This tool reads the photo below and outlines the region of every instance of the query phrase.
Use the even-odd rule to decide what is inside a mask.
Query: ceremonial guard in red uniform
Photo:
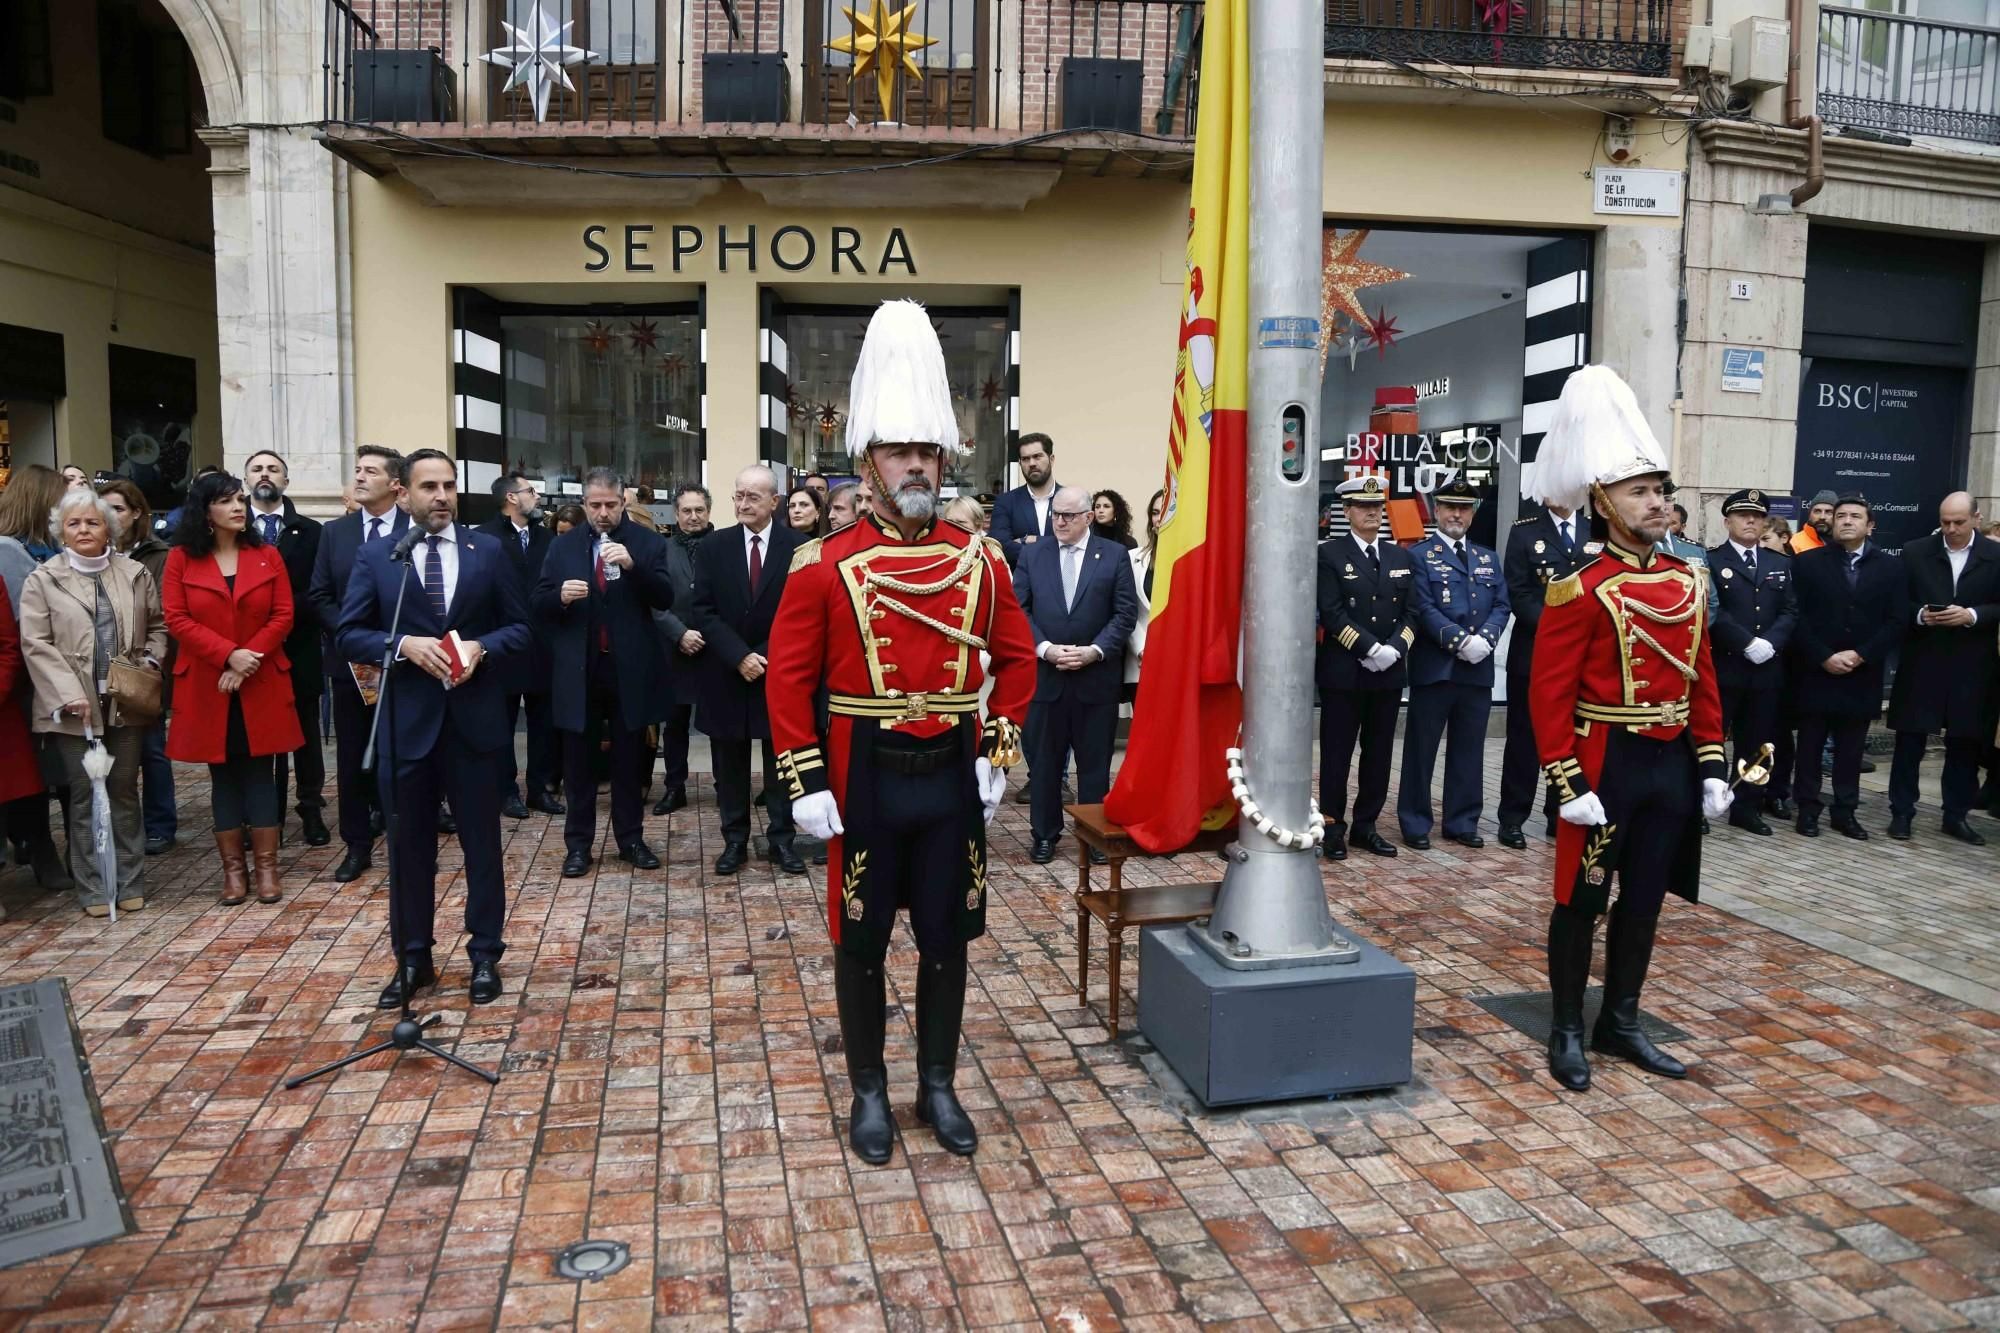
[[[886,1089],[884,963],[898,906],[907,908],[920,955],[915,1008],[919,1089],[914,1115],[954,1154],[973,1153],[977,1134],[953,1091],[964,999],[967,942],[984,933],[988,887],[984,831],[1006,790],[1005,769],[1020,761],[1020,733],[1036,685],[1033,641],[999,544],[937,518],[944,457],[963,452],[940,346],[927,314],[914,301],[885,302],[870,322],[850,392],[847,443],[875,497],[859,521],[798,550],[770,636],[767,701],[781,780],[789,783],[797,824],[828,843],[828,902],[840,1020],[852,1092],[850,1142],[860,1158],[876,1165],[890,1159],[896,1130]],[[814,696],[825,689],[828,733],[819,734]],[[994,682],[983,721],[978,696],[988,673]]]
[[[1580,569],[1549,584],[1537,633],[1530,688],[1532,722],[1541,761],[1561,810],[1547,960],[1555,1012],[1549,1047],[1549,1071],[1565,1088],[1587,1089],[1591,1075],[1583,1044],[1583,1010],[1596,916],[1605,911],[1614,879],[1620,890],[1607,927],[1604,1004],[1591,1035],[1591,1047],[1667,1077],[1685,1077],[1681,1063],[1657,1049],[1639,1026],[1639,1002],[1666,893],[1697,900],[1703,814],[1718,818],[1729,808],[1719,695],[1709,644],[1704,573],[1653,547],[1667,529],[1666,459],[1626,385],[1608,368],[1594,365],[1570,376],[1537,458],[1531,488],[1541,502],[1575,508],[1590,500],[1601,545]]]

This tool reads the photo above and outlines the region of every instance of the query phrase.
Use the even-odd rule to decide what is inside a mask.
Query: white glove
[[[1373,669],[1379,671],[1386,670],[1396,665],[1401,655],[1392,647],[1385,643],[1379,642],[1370,649],[1369,659],[1376,663]]]
[[[1733,803],[1733,792],[1728,784],[1719,779],[1709,778],[1703,780],[1702,808],[1704,815],[1712,819],[1723,817]]]
[[[984,822],[990,826],[1004,797],[1007,787],[1007,770],[994,767],[986,757],[979,757],[975,763],[975,777],[984,812]]]
[[[1372,651],[1358,660],[1361,667],[1370,672],[1380,672],[1386,669],[1386,665],[1379,661]]]
[[[1492,647],[1480,634],[1467,634],[1461,643],[1456,655],[1469,664],[1478,665],[1491,655]]]
[[[1770,660],[1776,653],[1772,645],[1759,636],[1751,640],[1743,650],[1743,654],[1752,664],[1760,665]]]
[[[792,807],[794,822],[810,836],[825,842],[844,832],[835,798],[831,792],[823,790],[811,793],[794,801]]]
[[[1601,801],[1595,792],[1588,792],[1562,804],[1559,809],[1560,818],[1566,822],[1586,827],[1606,824],[1607,816]]]

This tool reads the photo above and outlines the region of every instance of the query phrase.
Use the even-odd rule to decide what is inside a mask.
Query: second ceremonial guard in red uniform
[[[1685,1067],[1656,1047],[1640,1027],[1638,999],[1649,967],[1658,919],[1667,892],[1697,900],[1703,815],[1720,818],[1731,802],[1722,746],[1722,715],[1709,642],[1704,574],[1655,548],[1669,520],[1666,461],[1629,388],[1610,369],[1594,365],[1571,375],[1537,458],[1531,490],[1541,502],[1575,508],[1590,500],[1602,542],[1593,560],[1548,586],[1537,632],[1530,687],[1532,723],[1541,761],[1561,808],[1547,958],[1555,1011],[1548,1054],[1551,1075],[1572,1091],[1589,1087],[1590,1069],[1584,1050],[1583,1011],[1596,919],[1618,889],[1607,927],[1604,1000],[1589,1046],[1666,1077],[1685,1077]]]
[[[1020,760],[1020,733],[1036,684],[1033,640],[998,544],[937,518],[945,456],[963,451],[940,346],[927,314],[912,301],[885,302],[870,322],[850,391],[847,444],[876,497],[858,521],[802,548],[794,558],[770,638],[767,699],[780,777],[789,784],[797,825],[828,842],[828,907],[840,1020],[852,1092],[850,1142],[858,1156],[875,1165],[891,1158],[895,1133],[885,1066],[885,959],[898,908],[906,908],[920,954],[915,1011],[919,1089],[914,1114],[954,1154],[974,1152],[976,1131],[953,1093],[967,972],[966,943],[984,933],[988,890],[985,831],[1005,792],[1005,769]],[[820,733],[815,698],[826,693],[827,728]],[[982,720],[979,694],[989,674],[993,683]]]

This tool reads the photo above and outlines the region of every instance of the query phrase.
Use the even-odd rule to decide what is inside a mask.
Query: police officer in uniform
[[[1527,846],[1522,829],[1538,794],[1544,794],[1548,836],[1555,837],[1555,808],[1541,779],[1528,701],[1535,637],[1547,586],[1569,575],[1587,559],[1588,515],[1555,505],[1517,520],[1510,533],[1504,558],[1504,570],[1514,622],[1507,660],[1507,732],[1503,757],[1498,817],[1500,843],[1517,850]]]
[[[1428,850],[1432,824],[1431,779],[1441,738],[1446,747],[1443,805],[1444,837],[1469,849],[1485,846],[1477,828],[1483,804],[1483,752],[1495,674],[1491,657],[1510,616],[1510,603],[1496,552],[1470,543],[1466,537],[1480,498],[1462,471],[1438,484],[1432,494],[1438,531],[1410,551],[1415,567],[1416,642],[1409,663],[1410,697],[1397,814],[1403,841],[1415,850]]]
[[[1318,646],[1316,675],[1321,707],[1320,803],[1328,824],[1322,853],[1329,859],[1344,861],[1348,844],[1391,858],[1397,849],[1379,834],[1374,824],[1385,803],[1398,710],[1407,675],[1405,658],[1414,642],[1414,563],[1406,550],[1380,535],[1388,491],[1380,478],[1373,475],[1346,479],[1337,488],[1351,531],[1319,544],[1317,559]],[[1346,822],[1348,772],[1358,737],[1362,758],[1351,833]]]
[[[1708,551],[1708,568],[1717,604],[1713,615],[1712,646],[1726,734],[1733,739],[1736,760],[1770,770],[1773,758],[1760,752],[1767,743],[1775,748],[1786,668],[1784,655],[1797,621],[1798,611],[1789,555],[1762,548],[1758,543],[1769,508],[1760,490],[1742,489],[1727,496],[1722,509],[1730,539]],[[1761,813],[1766,786],[1740,785],[1730,810],[1730,825],[1763,837],[1774,832]]]
[[[828,908],[837,1000],[851,1087],[850,1144],[861,1160],[878,1165],[892,1157],[895,1132],[885,1069],[885,958],[899,905],[907,908],[919,955],[915,1010],[919,1088],[914,1114],[952,1154],[972,1154],[977,1132],[953,1092],[967,971],[966,944],[983,933],[988,890],[985,831],[1002,798],[1037,681],[1034,642],[1000,545],[941,519],[938,501],[946,455],[964,452],[940,346],[927,313],[913,301],[892,301],[877,309],[865,337],[850,390],[847,445],[875,496],[859,520],[795,552],[769,639],[766,699],[780,780],[788,786],[797,826],[828,843]],[[821,736],[815,699],[824,699],[829,723]],[[989,672],[993,682],[982,723],[980,693]]]
[[[1640,1026],[1638,998],[1649,968],[1661,906],[1669,892],[1694,901],[1699,889],[1702,816],[1722,816],[1732,803],[1723,757],[1721,705],[1710,652],[1704,578],[1684,561],[1656,549],[1669,519],[1665,457],[1625,383],[1607,367],[1591,365],[1570,375],[1538,455],[1533,481],[1538,500],[1575,507],[1589,500],[1605,544],[1594,559],[1547,589],[1530,689],[1534,733],[1561,814],[1547,948],[1553,1011],[1548,1068],[1560,1086],[1580,1092],[1591,1083],[1582,1018],[1597,916],[1605,911],[1614,881],[1619,893],[1607,927],[1603,1006],[1589,1045],[1663,1077],[1685,1078],[1683,1064],[1655,1047]]]

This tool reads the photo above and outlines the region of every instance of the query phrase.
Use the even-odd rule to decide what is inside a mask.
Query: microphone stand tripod
[[[399,817],[393,792],[385,793],[377,758],[377,740],[383,713],[392,708],[389,682],[409,578],[411,547],[392,552],[390,559],[405,566],[385,643],[379,678],[380,688],[361,768],[375,774],[378,797],[383,807],[389,849],[388,872],[392,909],[395,901],[397,876],[394,848]],[[284,1087],[289,1090],[391,1049],[401,1052],[419,1050],[437,1056],[493,1084],[499,1083],[498,1075],[477,1066],[425,1038],[424,1031],[441,1021],[441,1014],[419,1020],[414,1014],[408,989],[402,991],[401,1016],[385,1040],[286,1081]],[[399,952],[396,961],[399,983],[403,962]]]

